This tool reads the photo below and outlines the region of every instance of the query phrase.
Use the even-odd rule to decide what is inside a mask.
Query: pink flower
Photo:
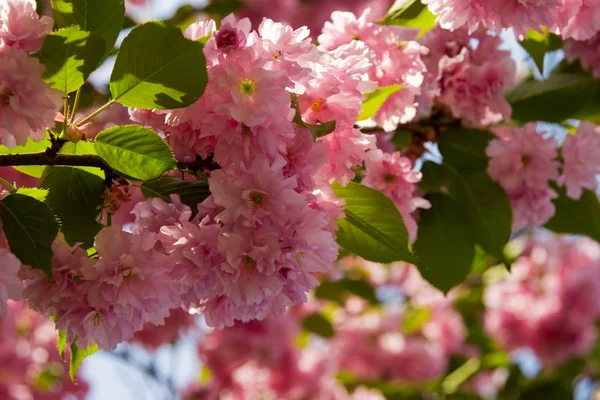
[[[517,189],[507,193],[510,199],[513,213],[513,223],[512,228],[515,232],[527,227],[535,228],[544,225],[555,213],[555,207],[552,200],[558,197],[557,193],[549,187],[539,188],[524,185]]]
[[[161,345],[175,343],[185,331],[189,329],[193,323],[193,316],[180,308],[172,310],[169,317],[165,319],[164,325],[155,325],[150,323],[146,323],[141,331],[136,332],[131,340],[135,343],[139,343],[144,347],[148,349],[154,350],[158,349]]]
[[[353,40],[359,40],[366,41],[374,32],[376,25],[372,22],[370,14],[370,9],[366,9],[358,18],[351,12],[334,11],[331,15],[331,22],[325,22],[322,33],[318,38],[319,45],[325,50],[333,50],[342,45],[349,43]]]
[[[600,1],[596,0],[564,0],[564,4],[559,8],[558,21],[558,26],[560,30],[560,34],[565,38],[571,38],[580,41],[588,40],[594,36],[600,28]]]
[[[596,338],[594,323],[600,315],[600,305],[597,295],[600,289],[600,279],[597,273],[600,260],[600,249],[596,243],[588,239],[566,240],[553,236],[545,238],[535,239],[528,244],[526,252],[513,264],[511,274],[504,279],[489,286],[486,290],[484,300],[486,307],[485,325],[488,332],[508,350],[529,346],[546,365],[558,365],[574,356],[584,354],[592,348]]]
[[[0,270],[0,317],[4,316],[7,312],[7,301],[10,300],[16,301],[20,300],[23,287],[21,280],[18,276],[18,272],[21,265],[20,261],[9,251],[4,248],[0,248],[0,264],[2,267]]]
[[[543,26],[550,26],[555,22],[557,8],[563,2],[559,0],[479,0],[424,0],[424,2],[434,14],[439,14],[437,22],[442,28],[453,30],[464,25],[468,27],[470,34],[480,27],[500,33],[503,28],[514,27],[518,34],[524,34],[530,29],[537,29]]]
[[[596,34],[587,40],[581,41],[570,39],[565,40],[564,45],[564,50],[566,59],[571,62],[578,60],[580,61],[581,65],[584,69],[591,70],[592,74],[596,79],[600,79],[600,34]]]
[[[40,78],[44,68],[35,58],[28,57],[26,53],[20,50],[9,47],[0,47],[0,140],[5,146],[12,148],[18,145],[24,145],[29,137],[38,142],[43,139],[47,128],[53,124],[55,115],[61,102],[60,93],[47,87]]]
[[[542,189],[547,187],[548,181],[558,179],[558,172],[559,162],[555,160],[557,156],[557,145],[554,139],[550,138],[545,139],[537,130],[537,124],[531,123],[521,127],[513,128],[511,139],[493,139],[488,146],[486,152],[490,159],[488,170],[490,177],[500,183],[504,189],[510,192],[517,190],[524,184],[528,187]]]
[[[222,100],[214,111],[225,110],[233,119],[250,127],[262,124],[272,115],[287,117],[291,113],[289,93],[285,89],[289,84],[289,79],[285,76],[284,71],[270,71],[264,68],[266,60],[258,58],[252,49],[248,48],[233,58],[229,58],[213,68],[209,71],[210,78],[214,84],[213,90]]]
[[[240,216],[245,218],[250,223],[256,224],[266,217],[280,218],[305,204],[305,198],[294,190],[297,186],[296,177],[284,178],[277,164],[270,166],[266,160],[256,160],[249,168],[239,170],[232,168],[227,171],[219,170],[212,173],[209,179],[209,184],[215,203],[225,209],[218,217],[219,222],[231,223],[236,222]]]
[[[179,195],[174,194],[170,195],[172,203],[168,203],[160,198],[152,198],[136,204],[132,211],[136,218],[135,222],[131,228],[132,233],[143,234],[143,232],[149,232],[158,233],[163,226],[168,225],[172,225],[181,222],[189,221],[191,217],[192,213],[191,209],[187,206],[181,203]]]
[[[40,18],[36,12],[36,2],[33,0],[0,0],[0,47],[4,46],[8,46],[28,52],[33,52],[39,50],[45,35],[52,31],[54,21],[49,16],[44,16]]]
[[[584,189],[595,191],[598,186],[597,176],[600,174],[600,158],[597,157],[600,150],[600,128],[588,122],[583,121],[579,127],[575,135],[568,135],[562,148],[562,155],[564,159],[564,165],[562,174],[557,182],[561,186],[566,186],[568,196],[574,199],[580,199]]]
[[[249,19],[245,18],[239,21],[236,20],[235,16],[229,15],[222,20],[219,30],[214,34],[216,47],[222,52],[226,53],[234,49],[246,46],[246,41],[250,33],[251,27],[251,23]]]

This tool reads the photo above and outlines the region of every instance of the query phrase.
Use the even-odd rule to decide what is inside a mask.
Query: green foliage
[[[42,270],[51,276],[51,259],[53,254],[51,246],[57,235],[59,227],[51,210],[47,205],[38,199],[21,193],[17,190],[0,201],[0,218],[2,222],[2,226],[12,253],[24,264],[29,265],[33,268]]]
[[[85,349],[78,348],[73,342],[70,347],[70,363],[69,374],[72,382],[76,381],[75,377],[80,366],[83,360],[89,356],[97,352],[99,349],[98,345],[91,346]]]
[[[467,170],[459,171],[451,166],[447,166],[450,178],[450,184],[448,188],[451,195],[461,208],[475,240],[488,253],[502,260],[504,259],[503,249],[510,237],[512,222],[512,210],[508,197],[502,188],[488,176],[485,170]]]
[[[204,7],[203,12],[220,19],[226,16],[239,10],[242,6],[242,2],[239,0],[211,0],[208,5]]]
[[[342,306],[345,302],[350,294],[355,295],[367,301],[372,305],[379,305],[380,302],[376,295],[374,287],[368,281],[355,279],[344,278],[339,280],[333,281],[326,280],[321,282],[315,290],[315,296],[320,299],[336,302]]]
[[[422,175],[422,179],[419,183],[419,188],[425,192],[438,192],[449,183],[449,176],[447,171],[445,167],[430,160],[424,162],[421,169]]]
[[[379,192],[360,184],[352,182],[345,187],[335,184],[333,186],[336,196],[345,200],[345,210],[346,218],[338,219],[339,229],[337,233],[337,241],[344,248],[370,261],[384,263],[389,263],[397,261],[404,261],[417,264],[417,260],[408,248],[408,234],[401,215],[392,201]]]
[[[187,181],[172,177],[166,176],[154,181],[147,182],[142,185],[142,193],[145,198],[159,197],[168,202],[171,202],[170,194],[178,194],[182,202],[190,207],[195,214],[197,205],[210,196],[210,191],[207,183],[200,181]]]
[[[102,56],[103,59],[111,52],[123,25],[125,18],[125,11],[124,0],[51,0],[52,7],[54,11],[54,17],[59,27],[67,27],[73,25],[77,25],[84,31],[91,32],[104,40],[104,50]]]
[[[421,29],[420,35],[423,34],[435,26],[436,16],[430,12],[426,6],[419,0],[396,0],[394,4],[383,19],[378,23],[385,25],[398,25],[410,28],[417,28]]]
[[[474,256],[475,241],[474,240],[463,212],[453,199],[443,194],[436,194],[429,197],[432,207],[428,210],[421,211],[419,225],[418,236],[413,248],[416,255],[420,260],[419,269],[422,276],[434,286],[446,293],[453,287],[462,282],[470,272]]]
[[[39,152],[44,150],[50,146],[50,142],[45,139],[39,142],[35,142],[28,138],[26,144],[23,146],[17,146],[11,149],[5,146],[0,145],[0,154],[17,154],[34,153]],[[44,168],[43,166],[16,166],[12,167],[19,171],[27,175],[32,176],[38,178],[42,175]]]
[[[579,72],[553,72],[547,80],[539,81],[531,79],[523,82],[514,88],[507,91],[505,95],[513,110],[512,119],[522,123],[537,121],[560,122],[570,118],[574,118],[592,120],[597,119],[600,112],[600,82],[587,73]]]
[[[65,332],[61,330],[58,330],[57,346],[58,352],[61,358],[64,360],[64,353],[66,348],[67,336]]]
[[[76,143],[71,142],[65,143],[61,148],[60,153],[63,154],[91,155],[97,155],[95,147],[91,142],[80,141]],[[105,175],[103,171],[99,168],[93,167],[77,167],[83,170],[104,179]]]
[[[573,399],[573,395],[572,391],[566,388],[562,385],[556,382],[548,382],[535,385],[523,391],[519,397],[520,400],[538,400],[542,399],[547,400],[564,400]]]
[[[521,46],[527,51],[534,61],[540,73],[544,74],[544,61],[546,53],[561,49],[562,45],[562,40],[560,36],[549,32],[546,28],[543,28],[543,32],[541,33],[535,30],[530,30],[525,38],[520,41]]]
[[[114,100],[127,106],[145,109],[171,109],[185,107],[197,101],[204,91],[207,81],[206,61],[203,52],[203,45],[199,42],[186,39],[178,28],[159,22],[148,22],[133,29],[123,42],[117,57],[110,81],[110,90]]]
[[[92,33],[80,30],[79,26],[71,26],[48,34],[45,38],[38,56],[41,62],[46,68],[42,78],[54,88],[65,93],[73,92],[83,85],[88,76],[95,70],[101,59],[104,46],[104,40]]]
[[[78,243],[83,243],[82,248],[86,249],[93,246],[94,238],[102,227],[97,221],[99,213],[99,207],[103,201],[101,196],[105,188],[103,179],[80,168],[60,166],[48,166],[41,178],[39,186],[48,190],[49,194],[45,202],[53,211],[60,221],[61,229],[66,241],[71,245]]]
[[[136,125],[114,126],[97,135],[95,143],[95,149],[98,155],[103,158],[110,167],[127,176],[144,181],[155,179],[159,178],[165,171],[177,168],[177,163],[172,154],[170,149],[163,139],[153,130]]]
[[[556,211],[554,215],[545,225],[546,228],[558,233],[575,234],[585,235],[595,240],[600,243],[600,202],[597,195],[593,192],[585,189],[580,199],[574,200],[566,196],[565,188],[559,188],[555,186],[554,188],[559,195],[557,199],[553,199]]]
[[[397,92],[402,89],[403,85],[397,84],[398,85],[387,86],[379,88],[373,92],[366,95],[366,99],[364,101],[362,105],[362,111],[358,118],[359,121],[366,120],[371,118],[375,116],[379,110],[383,105],[389,98],[391,96]]]
[[[431,320],[431,310],[427,307],[416,308],[412,307],[407,307],[404,313],[403,318],[402,324],[401,328],[403,333],[409,335],[416,333],[421,330],[422,327]]]
[[[458,169],[470,168],[485,169],[488,164],[488,158],[485,151],[490,141],[496,137],[488,131],[459,127],[461,128],[450,128],[442,133],[438,139],[438,143],[439,149],[444,158],[444,163],[448,164]]]
[[[313,313],[305,317],[302,322],[302,328],[307,331],[318,335],[325,338],[332,338],[335,334],[334,329],[330,321],[321,314],[317,313]]]

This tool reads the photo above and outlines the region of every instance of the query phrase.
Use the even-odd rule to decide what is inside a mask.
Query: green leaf
[[[65,143],[62,147],[60,151],[61,154],[68,154],[91,155],[97,155],[95,147],[91,142],[80,141],[76,143],[71,142]],[[105,175],[102,169],[94,167],[77,167],[83,170],[104,179]]]
[[[101,196],[105,189],[103,179],[80,168],[60,166],[48,166],[45,171],[40,181],[40,187],[48,190],[49,194],[45,202],[50,207],[61,222],[61,231],[64,235],[66,241],[71,245],[78,243],[83,243],[82,248],[86,249],[93,246],[95,235],[103,228],[97,221],[99,213],[99,207],[103,201]]]
[[[442,194],[434,194],[429,199],[432,205],[431,209],[421,211],[420,216],[418,236],[413,248],[416,255],[420,260],[419,270],[424,279],[445,293],[463,281],[470,272],[474,257],[475,242],[462,211],[452,198]]]
[[[579,200],[572,199],[567,196],[564,188],[559,188],[553,186],[559,195],[553,202],[556,209],[554,216],[545,224],[546,228],[558,233],[586,235],[600,243],[600,202],[597,195],[593,191],[585,190]]]
[[[125,15],[124,0],[51,0],[52,7],[54,11],[54,17],[59,27],[67,27],[73,25],[77,25],[84,31],[92,32],[104,40],[104,50],[101,52],[104,59],[109,54],[113,47],[124,23]]]
[[[464,383],[471,377],[480,369],[481,365],[481,361],[476,358],[472,358],[468,360],[461,366],[446,376],[442,382],[442,387],[445,393],[450,394],[456,392],[460,386]]]
[[[562,41],[561,36],[551,33],[544,26],[543,33],[541,33],[535,30],[530,30],[527,34],[526,38],[520,41],[521,46],[527,51],[534,61],[540,73],[544,74],[544,61],[546,53],[561,49],[562,45]]]
[[[519,397],[519,400],[569,400],[573,399],[573,392],[557,382],[547,382],[545,383],[538,384],[524,390]]]
[[[331,338],[336,334],[332,325],[323,315],[318,313],[314,313],[309,315],[305,317],[302,323],[302,328],[307,331],[318,335],[325,338]]]
[[[170,148],[160,136],[153,130],[136,125],[127,125],[125,126],[116,126],[103,131],[97,135],[95,142],[95,149],[98,155],[105,160],[108,165],[117,171],[135,179],[145,181],[159,178],[165,171],[177,168],[177,163],[173,156]]]
[[[483,130],[471,129],[459,127],[460,128],[450,128],[439,135],[438,142],[439,149],[444,159],[444,163],[448,164],[458,169],[480,168],[485,169],[488,164],[488,157],[486,153],[486,149],[490,141],[496,137],[488,131]]]
[[[341,246],[367,260],[375,262],[386,263],[401,261],[416,263],[417,261],[409,249],[408,244],[408,233],[401,215],[393,202],[381,193],[358,183],[350,182],[345,188],[336,183],[333,186],[336,196],[345,200],[345,210],[346,218],[338,219],[339,229],[337,233],[337,241]]]
[[[475,240],[485,251],[503,261],[503,249],[510,237],[512,224],[512,211],[509,199],[503,189],[487,175],[486,170],[473,170],[459,171],[447,165],[450,178],[449,192],[462,210],[466,218],[467,223]]]
[[[46,190],[37,188],[18,188],[12,193],[15,193],[25,195],[33,198],[39,201],[44,202],[47,198],[49,194],[50,193]]]
[[[404,86],[398,83],[397,85],[387,86],[379,88],[373,92],[368,94],[362,105],[362,111],[358,118],[359,121],[366,120],[371,118],[375,116],[379,110],[383,105],[389,98],[391,96],[397,92]]]
[[[51,246],[58,233],[58,224],[50,208],[41,201],[29,196],[15,192],[0,201],[0,216],[8,243],[12,253],[19,258],[22,263],[44,271],[51,277],[51,259],[53,254]]]
[[[363,280],[359,280],[344,278],[339,281],[340,287],[344,290],[357,296],[367,301],[372,305],[376,305],[380,304],[380,302],[376,295],[375,289],[370,283]]]
[[[171,109],[185,107],[197,101],[204,91],[207,81],[206,61],[203,52],[203,45],[199,42],[186,39],[178,28],[159,22],[148,22],[133,29],[122,43],[110,80],[110,90],[114,100],[127,106],[145,109]]]
[[[521,123],[536,121],[561,122],[569,118],[586,119],[592,120],[597,117],[600,112],[600,81],[595,80],[590,74],[574,72],[555,72],[547,79],[542,81],[528,80],[509,90],[505,94],[506,99],[511,105],[513,112],[511,118]]]
[[[236,12],[242,7],[243,3],[239,0],[211,0],[208,5],[204,7],[203,12],[221,19],[226,16],[232,13]]]
[[[90,74],[95,70],[102,58],[104,47],[104,40],[90,32],[83,31],[77,26],[71,26],[48,34],[45,38],[38,56],[41,63],[46,67],[42,77],[45,82],[51,84],[52,88],[68,93],[76,90],[83,85]]]
[[[447,186],[449,182],[449,178],[448,173],[445,167],[432,161],[427,160],[423,164],[421,170],[422,178],[419,184],[420,189],[426,192],[439,192],[441,188]]]
[[[71,381],[75,383],[76,379],[76,375],[79,368],[83,360],[87,357],[97,352],[99,349],[98,345],[91,346],[85,349],[78,348],[73,342],[70,347],[71,352],[69,373]]]
[[[58,352],[61,358],[64,360],[64,354],[66,346],[67,338],[67,336],[65,332],[61,330],[58,330],[58,335],[57,344]]]
[[[171,202],[170,197],[171,194],[178,194],[183,204],[188,205],[195,214],[198,205],[211,195],[207,182],[198,181],[187,181],[172,177],[165,176],[157,180],[149,182],[145,182],[142,186],[142,193],[145,198],[159,197],[168,202]]]
[[[435,26],[436,16],[430,12],[428,8],[419,0],[397,0],[383,19],[378,23],[385,25],[398,25],[410,28],[421,28],[420,36]]]
[[[11,149],[5,146],[0,145],[0,154],[17,154],[34,153],[43,151],[50,147],[50,141],[46,139],[38,142],[35,142],[28,138],[26,144],[23,146],[17,146]],[[19,166],[13,168],[27,175],[32,176],[38,178],[43,174],[44,166]]]

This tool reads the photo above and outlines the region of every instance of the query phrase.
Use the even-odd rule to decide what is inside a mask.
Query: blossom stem
[[[12,190],[14,190],[16,189],[14,185],[10,184],[9,182],[4,179],[0,177],[0,184],[2,184],[8,187]]]
[[[73,123],[80,99],[81,93],[81,88],[82,87],[78,88],[74,102],[69,121],[69,125],[73,124]]]
[[[103,111],[110,107],[111,105],[115,103],[115,99],[112,99],[104,105],[99,108],[95,111],[80,121],[78,121],[76,125],[79,127],[88,122]]]

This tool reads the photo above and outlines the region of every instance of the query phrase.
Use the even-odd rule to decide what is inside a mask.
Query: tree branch
[[[108,171],[118,172],[112,170],[108,164],[100,157],[96,155],[55,154],[51,150],[37,153],[11,154],[0,155],[0,166],[28,166],[37,165],[60,166],[69,166],[96,167]],[[205,159],[200,159],[190,162],[178,162],[178,168],[181,170],[215,170],[221,167],[213,161],[211,157]]]

